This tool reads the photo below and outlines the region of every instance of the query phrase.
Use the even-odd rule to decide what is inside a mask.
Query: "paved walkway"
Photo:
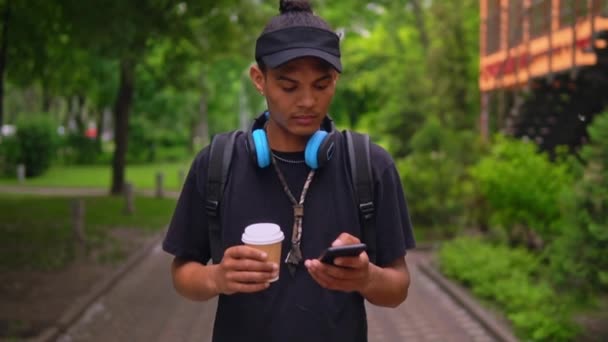
[[[125,276],[111,291],[91,305],[85,313],[58,341],[62,342],[83,341],[210,341],[211,330],[216,303],[194,303],[181,298],[173,290],[169,273],[170,257],[161,250],[160,246],[156,246],[143,262]],[[407,257],[412,273],[413,281],[407,301],[395,310],[368,305],[369,327],[369,342],[400,341],[480,341],[496,341],[482,327],[416,267],[421,255],[415,252]]]
[[[172,285],[169,271],[171,256],[163,252],[159,244],[100,298],[90,305],[84,314],[57,340],[61,342],[82,341],[102,342],[109,341],[185,341],[210,341],[211,332],[216,305],[215,301],[196,303],[183,299],[176,294]],[[497,341],[492,334],[484,329],[481,324],[459,305],[432,280],[419,270],[418,265],[426,260],[424,252],[411,252],[407,257],[412,279],[409,295],[405,303],[394,309],[384,308],[368,305],[369,342],[413,341],[418,342],[432,341],[467,342]],[[95,196],[108,194],[105,189],[44,188],[0,185],[0,193],[24,193],[59,196]],[[154,196],[153,191],[142,191],[143,195]],[[166,197],[177,197],[177,192],[169,192]]]

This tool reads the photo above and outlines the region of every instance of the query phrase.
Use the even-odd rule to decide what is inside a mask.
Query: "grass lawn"
[[[59,165],[51,168],[46,173],[39,177],[27,179],[24,185],[30,186],[49,187],[78,187],[109,188],[111,181],[111,167],[102,165],[88,166],[63,166]],[[156,180],[156,174],[161,171],[164,175],[164,189],[177,190],[181,187],[182,182],[179,178],[180,170],[187,174],[191,161],[185,161],[183,162],[165,163],[142,165],[135,165],[127,166],[126,175],[127,181],[133,183],[136,189],[154,189]],[[17,178],[0,178],[0,185],[19,185]]]
[[[70,219],[70,207],[71,199],[65,198],[0,194],[0,270],[54,270],[64,266],[74,259],[75,246]],[[110,251],[101,257],[119,260],[121,252],[111,249],[112,239],[108,233],[112,228],[137,229],[143,234],[161,230],[168,224],[175,205],[175,200],[137,197],[135,203],[135,213],[129,216],[123,213],[124,203],[121,197],[90,197],[85,199],[85,233],[87,240],[87,248],[95,248]]]

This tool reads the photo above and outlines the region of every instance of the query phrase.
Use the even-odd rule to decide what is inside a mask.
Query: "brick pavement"
[[[57,340],[61,342],[85,341],[210,341],[211,329],[216,302],[202,303],[194,303],[181,298],[175,293],[172,287],[169,272],[170,257],[157,246],[145,259],[122,279],[106,294],[90,306],[83,316],[64,334]],[[415,266],[421,257],[420,253],[415,252],[407,256],[413,280],[407,302],[394,309],[376,307],[368,304],[369,334],[369,342],[400,341],[468,341],[494,341],[489,333],[463,309],[457,304]]]
[[[412,278],[412,282],[406,302],[395,309],[378,308],[368,304],[369,336],[369,342],[394,341],[414,341],[418,342],[451,341],[458,342],[463,341],[480,342],[496,341],[486,330],[461,307],[457,304],[430,279],[415,267],[423,258],[422,253],[414,252],[408,255],[408,264]]]

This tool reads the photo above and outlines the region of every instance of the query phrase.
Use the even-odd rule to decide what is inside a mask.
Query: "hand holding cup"
[[[249,225],[243,234],[242,240],[246,245],[234,246],[227,249],[216,273],[216,282],[219,293],[230,294],[239,292],[244,293],[249,293],[261,291],[269,287],[270,283],[279,279],[279,265],[281,254],[281,242],[285,238],[278,225],[266,223]]]

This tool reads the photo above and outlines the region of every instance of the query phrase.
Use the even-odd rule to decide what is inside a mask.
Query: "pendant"
[[[294,276],[298,265],[299,265],[302,260],[302,255],[301,250],[299,244],[297,245],[293,245],[285,261],[286,263],[291,276]]]

